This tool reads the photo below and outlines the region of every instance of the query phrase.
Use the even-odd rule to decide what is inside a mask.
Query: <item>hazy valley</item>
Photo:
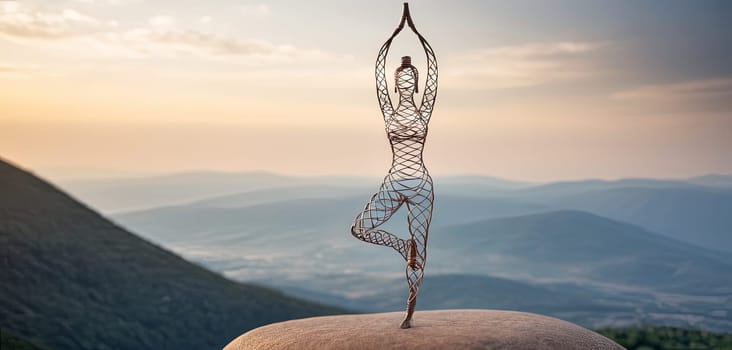
[[[631,179],[616,181],[595,180],[544,184],[521,183],[480,176],[437,177],[433,226],[430,234],[427,275],[419,302],[420,308],[446,308],[467,307],[516,309],[550,314],[591,327],[639,325],[668,325],[732,332],[732,177],[708,176],[684,180]],[[297,178],[264,173],[225,174],[192,173],[162,177],[61,182],[61,186],[90,205],[111,214],[115,221],[137,233],[231,278],[275,287],[299,297],[361,311],[401,310],[405,299],[404,264],[395,252],[355,240],[348,231],[352,220],[379,183],[379,179],[355,178]],[[388,223],[388,229],[403,235],[406,219],[404,209]]]

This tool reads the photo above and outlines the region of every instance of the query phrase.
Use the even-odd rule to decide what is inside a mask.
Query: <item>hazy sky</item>
[[[260,169],[292,174],[385,174],[390,162],[390,153],[375,95],[373,66],[378,49],[399,22],[401,1],[166,1],[116,0],[0,1],[0,156],[50,176],[89,176],[117,173],[164,173],[196,169],[236,171]],[[438,54],[440,85],[424,157],[432,174],[485,174],[524,180],[637,177],[682,177],[706,173],[732,173],[732,36],[730,32],[731,1],[411,1],[412,18]],[[421,72],[425,61],[414,36],[405,30],[392,48],[389,67],[396,68],[400,56],[409,54]]]

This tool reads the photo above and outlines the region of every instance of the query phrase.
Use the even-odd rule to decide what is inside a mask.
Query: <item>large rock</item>
[[[399,325],[404,314],[400,312],[373,314],[315,317],[271,324],[250,331],[240,336],[227,345],[223,350],[288,349],[403,349],[512,349],[543,350],[619,350],[624,348],[611,340],[591,331],[568,322],[553,318],[529,313],[491,310],[441,310],[437,311],[416,311],[411,329],[400,329]]]

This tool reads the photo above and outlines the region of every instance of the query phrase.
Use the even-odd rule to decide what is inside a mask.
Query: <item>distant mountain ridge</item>
[[[723,187],[732,188],[732,174],[710,174],[694,177],[688,179],[689,182],[701,185],[719,187]]]
[[[347,187],[377,187],[380,177],[328,176],[291,176],[263,171],[235,172],[197,171],[154,176],[76,179],[63,179],[59,181],[61,187],[105,213],[147,209],[160,206],[177,205],[256,190],[307,185],[317,185]],[[436,189],[455,195],[501,195],[511,191],[515,194],[527,193],[532,196],[557,194],[566,195],[568,190],[575,192],[623,187],[642,187],[654,188],[688,186],[704,186],[722,188],[732,188],[732,175],[715,174],[683,179],[654,179],[634,178],[615,180],[605,180],[595,179],[537,183],[511,180],[483,175],[433,176],[436,184]]]
[[[428,271],[419,300],[420,306],[429,309],[454,308],[494,308],[537,312],[550,315],[591,327],[661,325],[731,332],[732,325],[732,265],[723,254],[670,239],[637,226],[578,211],[566,210],[484,220],[472,223],[438,228],[433,233],[429,245]],[[383,271],[398,271],[398,259],[382,258],[378,247],[373,247],[371,259],[357,249],[340,252],[355,265],[366,264],[366,269],[354,270],[348,275],[316,268],[293,279],[258,280],[303,298],[318,301],[327,300],[340,306],[371,312],[393,310],[402,307],[404,294],[403,277],[383,277]],[[290,252],[290,261],[306,261],[307,256],[297,257]],[[375,264],[380,259],[386,259],[387,265]],[[316,251],[306,256],[330,253]],[[238,271],[235,264],[231,271]]]
[[[732,320],[721,314],[732,314],[732,309],[723,307],[732,291],[732,261],[724,260],[724,254],[687,244],[649,231],[641,227],[580,211],[516,206],[513,215],[476,220],[489,210],[494,214],[511,215],[505,201],[492,202],[486,199],[443,195],[429,242],[428,275],[421,304],[425,308],[499,307],[546,313],[589,326],[660,324],[690,327],[677,319],[695,317],[693,326],[705,329],[732,330]],[[139,228],[160,242],[166,242],[186,255],[189,246],[193,258],[234,278],[254,281],[281,289],[299,297],[365,311],[386,311],[403,305],[400,262],[392,251],[377,246],[365,246],[348,235],[349,220],[363,199],[347,197],[345,199],[307,198],[252,205],[243,197],[240,202],[230,201],[223,207],[200,203],[125,214],[115,217],[123,224]],[[556,290],[546,295],[567,295],[574,291],[585,293],[562,304],[543,299],[541,303],[526,303],[520,295],[538,294]],[[405,218],[395,216],[389,225],[403,235]],[[440,219],[440,215],[470,222],[456,225]],[[677,305],[663,305],[666,295],[674,295]],[[473,212],[450,214],[461,209],[466,201]],[[226,252],[245,252],[245,256],[258,259],[242,259]],[[542,285],[526,285],[529,280],[539,281]],[[494,294],[490,294],[497,286],[504,288]],[[287,267],[280,266],[279,261],[288,261]],[[512,279],[501,282],[496,276]],[[476,288],[458,288],[471,284]],[[495,211],[503,205],[502,212]]]
[[[0,327],[40,346],[52,350],[77,349],[218,349],[244,331],[269,323],[288,319],[344,312],[339,309],[294,299],[268,288],[236,283],[189,262],[120,228],[46,182],[0,159],[0,246],[4,252],[0,274]]]
[[[590,293],[590,299],[574,298],[584,306],[573,308],[572,304],[544,302],[545,312],[592,327],[626,325],[667,325],[724,331],[732,331],[732,275],[732,255],[725,252],[724,239],[730,231],[728,208],[730,190],[718,177],[682,180],[635,179],[570,181],[548,184],[521,183],[480,176],[434,177],[436,198],[429,244],[429,276],[436,276],[422,300],[438,307],[501,307],[531,309],[517,296],[536,288],[566,293],[571,290]],[[378,185],[378,180],[355,179],[339,182],[331,178],[310,179],[313,183],[275,183],[253,189],[230,188],[231,193],[150,209],[113,215],[116,221],[143,234],[147,237],[232,278],[272,286],[311,301],[331,301],[339,306],[378,305],[375,300],[383,301],[382,307],[401,307],[403,266],[391,250],[361,244],[349,235],[349,223]],[[497,304],[470,287],[459,294],[449,294],[457,282],[489,289],[502,285],[507,299]],[[383,228],[405,236],[405,209],[397,212]],[[452,300],[430,299],[431,295],[451,295]],[[501,283],[494,278],[505,278],[514,283]]]
[[[456,256],[465,257],[477,264],[481,263],[481,256],[501,256],[509,259],[506,268],[518,264],[516,271],[530,271],[537,277],[543,276],[557,278],[564,276],[636,286],[643,286],[661,291],[693,294],[727,296],[732,295],[732,264],[726,262],[721,253],[690,245],[646,230],[640,227],[584,212],[572,210],[558,211],[492,219],[445,228],[442,235],[435,235],[432,240],[436,246],[456,250]],[[491,259],[485,259],[485,264],[491,264]]]
[[[247,192],[271,190],[281,188],[289,188],[315,186],[334,187],[343,189],[350,188],[370,188],[369,192],[378,188],[380,177],[328,176],[291,176],[265,172],[250,172],[234,173],[201,171],[157,176],[91,179],[66,179],[59,182],[62,187],[87,203],[93,203],[95,208],[106,213],[143,210],[161,206],[182,205],[198,201],[230,196],[236,196]],[[451,188],[450,193],[460,195],[493,192],[521,188],[532,184],[479,175],[449,176],[437,179],[437,182]]]
[[[466,175],[458,176],[435,177],[436,213],[446,210],[458,213],[474,208],[468,203],[481,203],[487,200],[496,204],[485,213],[501,212],[502,207],[516,208],[522,206],[528,209],[522,213],[538,212],[527,208],[570,209],[586,211],[635,224],[682,241],[712,249],[732,252],[732,215],[728,214],[732,207],[732,175],[707,175],[684,180],[634,178],[615,180],[602,180],[596,179],[539,184],[506,180],[489,176]],[[95,207],[115,215],[161,207],[193,205],[236,208],[245,204],[260,204],[307,198],[340,200],[361,193],[365,198],[377,190],[379,179],[329,176],[325,177],[308,177],[286,176],[264,172],[238,173],[197,172],[155,177],[93,180],[62,182],[63,186]],[[463,205],[444,205],[449,195],[465,198]]]
[[[643,188],[637,187],[620,187],[611,189],[595,190],[561,197],[554,200],[554,206],[587,211],[610,218],[640,225],[650,230],[663,233],[671,237],[710,249],[732,252],[732,189],[723,188],[719,189],[704,187]]]

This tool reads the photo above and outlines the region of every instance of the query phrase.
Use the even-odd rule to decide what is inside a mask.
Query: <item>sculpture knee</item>
[[[354,237],[363,241],[367,241],[366,240],[365,234],[368,229],[364,228],[362,222],[360,215],[354,222],[351,227],[351,233]]]

